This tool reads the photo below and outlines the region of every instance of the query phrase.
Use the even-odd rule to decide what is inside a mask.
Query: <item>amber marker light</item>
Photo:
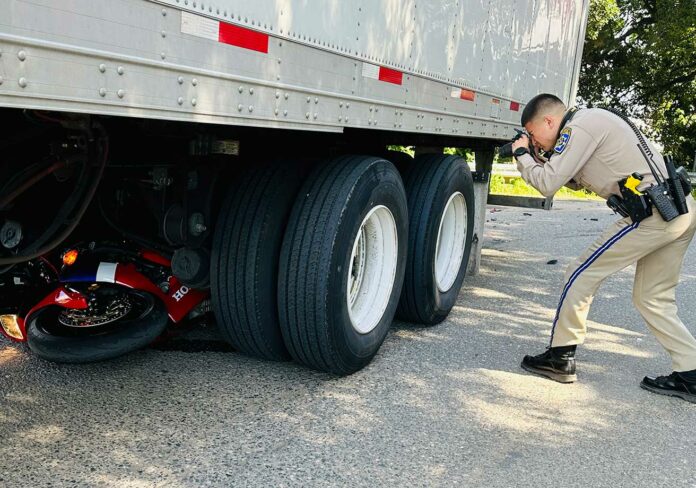
[[[70,266],[74,264],[78,256],[78,251],[73,249],[68,251],[63,254],[63,264],[67,266]]]
[[[5,315],[0,315],[0,323],[3,329],[8,336],[12,338],[20,341],[24,339],[23,335],[19,326],[18,319],[18,315],[13,315],[7,314]]]

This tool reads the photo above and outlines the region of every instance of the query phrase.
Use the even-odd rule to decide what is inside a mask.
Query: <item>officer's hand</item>
[[[529,145],[529,140],[528,136],[523,134],[524,135],[521,135],[519,139],[512,143],[512,151],[514,152],[516,149],[521,148],[528,148],[530,144]]]

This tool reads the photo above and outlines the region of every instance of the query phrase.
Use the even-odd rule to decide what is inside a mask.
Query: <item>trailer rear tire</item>
[[[289,351],[297,361],[316,369],[339,375],[351,374],[367,365],[378,351],[391,325],[400,294],[405,264],[407,225],[407,201],[401,178],[393,164],[381,158],[361,156],[344,156],[317,167],[307,179],[293,208],[281,252],[278,294],[281,330]]]
[[[300,183],[296,165],[278,163],[262,168],[250,169],[229,191],[229,195],[221,208],[215,232],[211,261],[211,292],[214,314],[222,335],[234,348],[245,354],[269,360],[282,361],[291,359],[283,342],[278,319],[277,294],[278,260],[286,223]]]
[[[445,319],[455,304],[465,275],[471,249],[473,235],[474,205],[473,180],[468,166],[461,157],[433,154],[424,154],[417,157],[412,167],[405,176],[405,181],[409,210],[409,247],[403,290],[397,313],[399,319],[409,322],[434,325]]]

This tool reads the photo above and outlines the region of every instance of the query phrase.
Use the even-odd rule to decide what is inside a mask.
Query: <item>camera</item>
[[[526,135],[526,132],[524,130],[514,129],[517,133],[512,139],[512,140],[499,148],[498,153],[499,157],[504,158],[512,157],[513,155],[512,144],[518,140],[524,135]]]

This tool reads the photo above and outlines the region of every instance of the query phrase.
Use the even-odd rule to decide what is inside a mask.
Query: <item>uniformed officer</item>
[[[595,292],[605,278],[637,262],[633,293],[633,302],[654,335],[671,356],[673,371],[669,376],[645,377],[641,383],[642,387],[654,392],[677,397],[696,403],[696,340],[677,316],[675,292],[684,255],[696,231],[696,203],[689,194],[687,201],[689,212],[666,223],[656,210],[652,216],[634,224],[629,216],[616,222],[568,268],[552,327],[549,349],[540,355],[523,357],[522,368],[566,384],[576,380],[575,349],[585,340],[587,315]],[[530,137],[533,147],[553,154],[546,162],[529,154],[529,140],[525,135],[512,145],[518,168],[524,180],[546,196],[551,196],[564,185],[574,188],[585,188],[606,199],[613,194],[621,195],[617,182],[637,171],[644,176],[638,191],[648,187],[656,181],[638,146],[638,138],[626,121],[611,112],[601,109],[568,110],[560,99],[551,94],[541,94],[529,101],[522,114],[522,123]],[[667,175],[663,158],[655,147],[648,142],[659,171]]]

